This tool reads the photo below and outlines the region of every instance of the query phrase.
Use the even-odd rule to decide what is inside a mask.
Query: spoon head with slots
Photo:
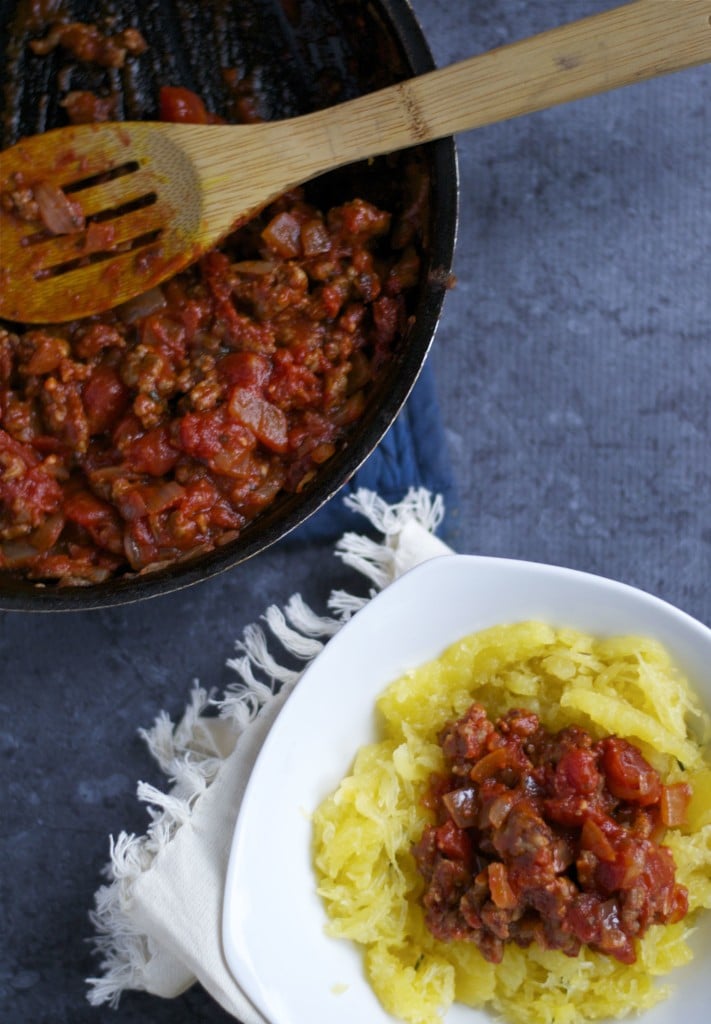
[[[148,289],[191,263],[206,246],[199,242],[204,224],[201,191],[193,163],[186,154],[153,124],[117,124],[71,126],[25,140],[0,154],[0,233],[4,255],[0,261],[0,315],[8,319],[30,323],[63,322],[106,310]]]

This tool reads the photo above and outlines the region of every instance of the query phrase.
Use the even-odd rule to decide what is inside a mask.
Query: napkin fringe
[[[122,831],[116,839],[110,836],[110,859],[102,874],[109,879],[109,884],[100,887],[95,896],[95,909],[88,914],[96,933],[93,940],[93,950],[100,958],[102,976],[86,979],[90,987],[86,998],[95,1007],[107,1002],[113,1009],[117,1007],[123,991],[131,989],[145,989],[144,970],[150,956],[146,937],[133,926],[124,901],[132,883],[149,867],[157,851],[153,849],[148,835],[142,839]]]
[[[249,625],[235,645],[239,657],[228,659],[227,664],[240,678],[228,686],[223,700],[217,702],[220,714],[242,727],[248,725],[282,685],[294,686],[303,669],[291,669],[278,661],[272,652],[271,641],[275,638],[288,654],[302,661],[310,661],[320,653],[325,643],[346,621],[369,601],[373,594],[373,589],[365,597],[335,590],[330,596],[328,606],[336,617],[318,616],[296,593],[283,610],[272,604],[262,616],[272,637],[258,624]],[[401,502],[390,505],[372,491],[362,488],[344,498],[344,503],[351,511],[361,514],[381,536],[380,541],[351,532],[345,534],[336,545],[335,554],[345,563],[373,582],[379,591],[396,576],[396,542],[405,525],[414,521],[433,534],[444,517],[444,504],[440,495],[434,496],[424,488],[411,488]]]
[[[243,733],[282,687],[293,687],[305,667],[291,668],[271,651],[275,640],[289,658],[306,664],[319,654],[325,643],[373,594],[363,597],[343,591],[334,591],[328,601],[331,616],[318,616],[296,593],[282,609],[271,605],[262,616],[263,625],[249,624],[235,644],[236,656],[226,662],[239,679],[227,687],[221,700],[195,682],[182,718],[175,724],[166,712],[160,712],[151,728],[138,731],[171,786],[167,793],[147,782],[138,782],[137,798],[147,804],[151,821],[143,837],[123,832],[110,841],[110,860],[103,872],[109,883],[98,890],[90,919],[96,933],[92,945],[100,960],[100,976],[87,979],[89,1002],[95,1006],[106,1003],[115,1008],[124,989],[154,990],[150,982],[150,962],[155,953],[148,938],[134,925],[131,913],[132,887],[179,830],[189,823],[196,804]],[[445,514],[443,500],[422,488],[411,488],[401,502],[391,506],[373,492],[361,488],[344,501],[353,512],[361,513],[381,536],[380,541],[350,532],[336,545],[336,555],[382,590],[400,571],[395,558],[398,536],[405,526],[414,522],[433,534]]]
[[[189,696],[189,702],[180,721],[176,726],[164,710],[158,715],[151,730],[139,729],[138,734],[146,743],[151,754],[166,775],[171,776],[176,766],[176,761],[185,754],[188,748],[204,752],[206,757],[219,755],[211,730],[204,727],[204,713],[211,705],[214,691],[207,691],[195,681],[193,688]]]
[[[352,511],[362,514],[384,538],[381,542],[353,532],[346,533],[336,544],[336,554],[343,562],[371,580],[378,590],[382,589],[397,576],[397,538],[407,523],[414,521],[433,534],[444,518],[444,502],[440,495],[434,496],[424,488],[411,488],[401,502],[389,505],[380,496],[369,490],[361,489],[346,497],[344,502]],[[328,606],[348,617],[365,604],[372,595],[358,599],[355,607],[339,592],[335,602],[331,600]]]

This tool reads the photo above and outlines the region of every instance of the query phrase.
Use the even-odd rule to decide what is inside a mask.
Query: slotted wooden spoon
[[[188,265],[236,226],[287,189],[336,167],[711,61],[711,0],[636,0],[630,3],[322,111],[289,120],[245,126],[212,126],[140,122],[77,126],[59,129],[23,141],[0,154],[0,191],[12,191],[18,172],[25,184],[45,190],[59,188],[80,206],[86,223],[82,229],[51,235],[40,223],[23,221],[14,213],[1,210],[0,316],[27,323],[62,322],[102,311],[144,292]]]

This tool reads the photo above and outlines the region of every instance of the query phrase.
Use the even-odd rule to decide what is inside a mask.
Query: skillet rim
[[[117,577],[98,584],[68,587],[26,580],[0,573],[0,611],[37,612],[84,611],[134,603],[178,591],[207,580],[236,567],[288,536],[336,495],[374,451],[401,410],[419,376],[433,342],[441,314],[456,245],[459,204],[459,172],[455,138],[450,137],[420,147],[429,162],[431,209],[429,273],[413,313],[413,324],[388,376],[389,390],[382,401],[371,395],[372,404],[352,437],[320,473],[308,493],[288,496],[253,520],[234,541],[195,558],[143,575]],[[367,5],[387,24],[413,76],[436,68],[431,50],[409,0],[368,0]]]

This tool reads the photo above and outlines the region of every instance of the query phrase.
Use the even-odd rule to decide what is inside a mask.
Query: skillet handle
[[[331,159],[344,157],[343,162],[374,156],[543,109],[711,61],[711,0],[637,0],[631,3],[503,47],[303,118],[323,118]]]

